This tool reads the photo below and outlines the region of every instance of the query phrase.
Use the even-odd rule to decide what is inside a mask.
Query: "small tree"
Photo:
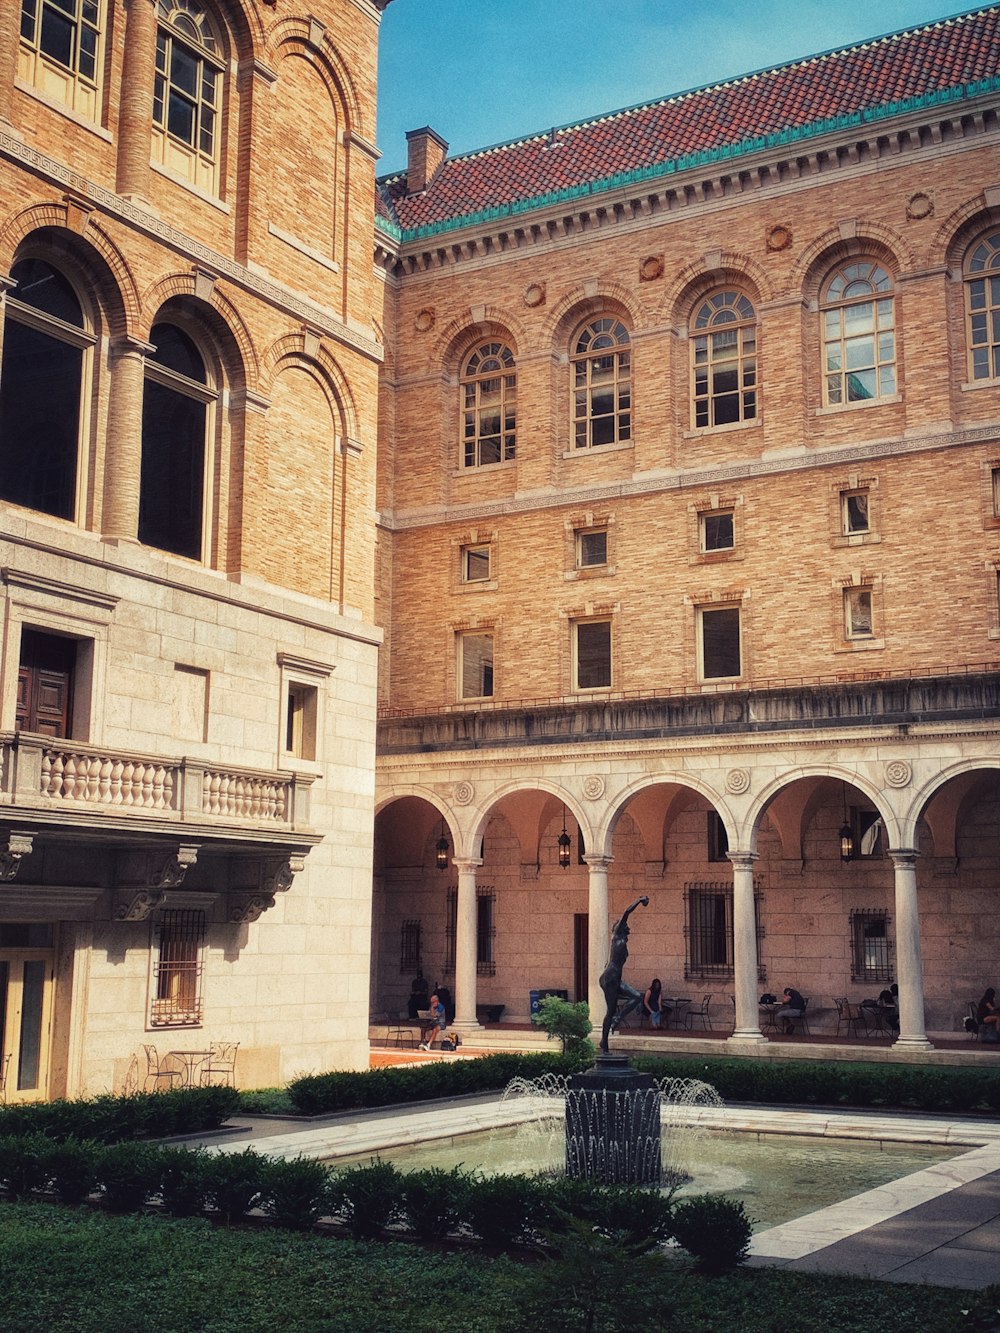
[[[591,1027],[589,1006],[586,1002],[572,1003],[557,996],[546,996],[540,1001],[539,1012],[531,1017],[533,1023],[544,1028],[550,1039],[554,1037],[560,1040],[564,1054],[585,1059],[593,1059],[597,1052],[590,1037]]]

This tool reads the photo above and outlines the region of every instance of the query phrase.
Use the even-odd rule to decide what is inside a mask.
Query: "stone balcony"
[[[310,827],[310,790],[314,776],[206,763],[200,760],[123,752],[24,732],[0,734],[0,877],[5,915],[18,904],[22,914],[42,902],[62,902],[64,916],[79,897],[91,903],[108,888],[114,892],[113,915],[122,920],[141,919],[156,907],[181,898],[215,899],[225,891],[229,920],[252,920],[273,903],[275,893],[287,890],[309,851],[322,837]],[[74,894],[72,883],[90,887]]]

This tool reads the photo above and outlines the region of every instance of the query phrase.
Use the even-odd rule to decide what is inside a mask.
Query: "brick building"
[[[760,1040],[757,995],[795,984],[831,1031],[835,998],[863,999],[899,981],[902,1052],[928,1050],[928,1034],[955,1034],[971,1000],[996,981],[1000,879],[1000,600],[1000,10],[991,8],[452,159],[435,129],[411,133],[407,171],[380,180],[375,247],[386,289],[379,458],[379,621],[387,629],[381,669],[371,1004],[379,1010],[402,1003],[416,968],[454,987],[458,1027],[475,1028],[477,1003],[526,1018],[531,989],[558,988],[604,1012],[596,981],[607,956],[610,923],[642,892],[651,905],[632,922],[632,980],[662,977],[665,993],[712,996],[710,1016],[747,1047]]]
[[[25,0],[0,6],[0,270],[4,292],[0,430],[0,756],[0,1037],[11,1101],[124,1087],[133,1053],[240,1042],[236,1075],[242,1085],[271,1085],[305,1069],[361,1064],[368,1044],[354,1017],[367,1001],[377,630],[374,611],[376,405],[381,344],[372,326],[383,296],[371,267],[378,0],[313,0],[308,7],[249,0]],[[169,1059],[150,1087],[177,1083],[185,1064]]]

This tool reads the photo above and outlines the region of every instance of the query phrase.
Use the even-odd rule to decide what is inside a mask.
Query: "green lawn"
[[[44,1204],[0,1204],[0,1327],[7,1333],[263,1333],[562,1333],[839,1333],[971,1333],[993,1327],[997,1300],[947,1290],[749,1269],[715,1280],[691,1276],[678,1258],[627,1259],[612,1244],[587,1237],[554,1261],[530,1263],[454,1250],[437,1252],[405,1244],[368,1244],[261,1228],[222,1230],[203,1220],[178,1221],[156,1216],[113,1217],[88,1209],[72,1210]]]

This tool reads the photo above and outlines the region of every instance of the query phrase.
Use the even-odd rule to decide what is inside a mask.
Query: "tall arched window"
[[[16,262],[10,273],[15,285],[7,294],[0,392],[0,498],[68,520],[76,517],[77,476],[80,447],[84,363],[95,337],[87,330],[80,300],[68,280],[48,262],[37,257]]]
[[[1000,379],[1000,231],[984,238],[967,254],[964,268],[966,297],[969,380]]]
[[[752,304],[746,296],[735,290],[721,290],[705,300],[696,311],[692,324],[693,410],[695,427],[718,426],[757,418],[756,315]]]
[[[511,349],[499,341],[477,346],[465,361],[461,378],[464,467],[475,467],[514,459],[516,445],[516,379],[514,358]]]
[[[631,439],[631,366],[629,333],[621,322],[611,317],[603,317],[586,324],[577,334],[572,345],[573,404],[574,446],[580,448],[626,442]]]
[[[872,260],[856,260],[838,267],[829,277],[823,289],[821,301],[823,338],[824,402],[831,406],[889,397],[896,392],[896,358],[893,284],[890,275]]]
[[[210,192],[217,188],[223,73],[222,47],[206,10],[195,0],[157,0],[158,26],[153,108],[153,149],[158,161]]]
[[[20,46],[18,73],[26,82],[65,103],[78,113],[96,120],[99,109],[99,92],[105,13],[105,0],[21,0]]]
[[[196,560],[203,556],[206,482],[206,451],[211,409],[217,396],[209,381],[204,359],[192,339],[177,326],[165,322],[154,325],[149,339],[156,349],[147,357],[142,420],[142,445],[138,539],[144,544]]]

